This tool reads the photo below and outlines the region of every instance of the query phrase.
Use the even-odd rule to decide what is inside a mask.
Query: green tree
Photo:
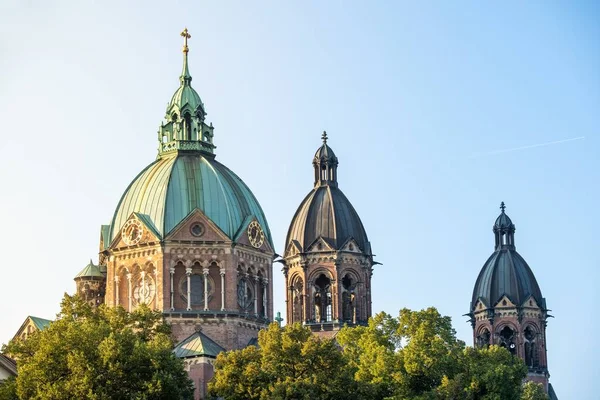
[[[16,379],[15,377],[10,377],[5,380],[0,382],[0,400],[18,400],[17,392]]]
[[[82,398],[94,400],[115,399],[193,399],[193,387],[183,367],[182,361],[172,354],[173,343],[170,337],[170,328],[163,320],[161,313],[142,305],[130,314],[120,307],[114,308],[102,306],[94,308],[78,297],[65,295],[58,318],[44,330],[33,334],[25,340],[12,341],[2,349],[17,360],[18,368],[16,381],[16,392],[19,399],[53,400]]]
[[[549,398],[541,384],[529,381],[523,385],[523,393],[520,400],[546,400]]]
[[[489,348],[477,349],[469,347],[464,349],[458,363],[459,371],[452,377],[446,376],[437,390],[437,399],[451,400],[455,399],[476,400],[520,400],[522,391],[522,382],[526,375],[527,369],[523,361],[512,355],[505,349],[498,346],[490,346]]]
[[[464,342],[457,339],[449,317],[442,316],[434,307],[419,311],[402,309],[396,319],[382,312],[372,318],[367,327],[344,328],[336,337],[348,362],[355,370],[354,378],[359,384],[359,388],[373,399],[391,398],[395,399],[448,400],[476,399],[487,400],[497,399],[508,400],[520,398],[522,381],[526,373],[526,367],[521,360],[513,356],[505,349],[493,346],[488,349],[466,348]]]
[[[343,349],[343,354],[349,366],[355,371],[354,378],[359,384],[358,386],[364,398],[381,399],[393,395],[397,390],[398,386],[393,377],[400,367],[400,359],[396,351],[400,344],[400,337],[398,333],[398,320],[385,313],[379,313],[369,320],[368,326],[359,326],[351,328],[345,327],[336,335],[336,340]]]
[[[259,347],[251,346],[242,350],[224,352],[218,356],[215,365],[215,375],[209,384],[210,394],[229,400],[278,399],[304,399],[308,400],[321,399],[357,399],[356,385],[352,377],[353,371],[348,367],[342,354],[334,341],[330,339],[320,339],[299,324],[289,325],[282,329],[275,323],[259,333]]]

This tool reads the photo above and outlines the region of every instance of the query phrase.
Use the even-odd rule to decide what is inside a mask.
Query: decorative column
[[[225,269],[223,268],[220,269],[221,285],[221,311],[225,311]]]
[[[252,279],[254,282],[254,314],[257,315],[258,315],[258,292],[259,280],[257,276],[252,277]]]
[[[119,284],[120,278],[117,274],[114,278],[114,282],[115,300],[115,306],[118,306],[120,302],[119,293]]]
[[[268,304],[267,299],[267,295],[268,279],[266,278],[264,278],[262,283],[263,299],[263,316],[264,318],[268,318],[267,306]]]
[[[205,267],[204,269],[203,267],[204,285],[204,311],[208,311],[209,310],[208,303],[208,281],[209,269]]]
[[[141,286],[139,292],[140,299],[140,303],[146,303],[146,299],[145,280],[145,276],[146,272],[145,271],[141,271],[141,279],[142,277]]]
[[[170,273],[170,310],[173,311],[174,311],[174,277],[175,269],[174,267],[170,267],[169,271]]]
[[[128,311],[131,312],[132,310],[132,275],[131,273],[127,273],[126,278],[127,276],[128,284]]]
[[[191,311],[192,310],[191,305],[191,280],[192,268],[190,267],[186,267],[187,285],[187,311]]]

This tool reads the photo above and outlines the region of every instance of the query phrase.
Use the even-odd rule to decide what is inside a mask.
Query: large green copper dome
[[[245,228],[250,218],[256,218],[263,228],[272,247],[272,240],[265,216],[258,202],[250,190],[239,177],[226,167],[209,156],[201,154],[182,154],[176,153],[158,159],[143,170],[133,181],[122,196],[114,215],[111,226],[111,241],[132,213],[143,214],[152,224],[162,239],[191,212],[197,207],[220,228],[233,241],[238,231]]]
[[[214,159],[213,126],[205,123],[206,112],[199,95],[191,86],[192,79],[188,69],[188,53],[187,38],[191,37],[186,30],[181,34],[185,37],[183,68],[180,78],[180,85],[173,95],[165,116],[165,122],[161,124],[158,134],[159,155],[157,160],[146,167],[129,185],[118,204],[109,229],[109,243],[114,239],[132,213],[136,213],[152,226],[162,240],[195,209],[199,209],[227,235],[234,242],[238,235],[254,218],[260,223],[272,248],[273,245],[271,235],[262,209],[252,193],[239,177],[226,167]]]

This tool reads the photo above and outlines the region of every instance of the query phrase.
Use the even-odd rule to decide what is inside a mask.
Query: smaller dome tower
[[[104,303],[104,299],[106,286],[106,269],[101,266],[95,265],[90,258],[89,264],[84,267],[75,277],[74,280],[76,283],[76,293],[92,305],[96,306]]]
[[[371,315],[371,279],[374,262],[369,241],[361,220],[350,202],[338,187],[337,176],[338,159],[332,149],[327,144],[327,134],[323,132],[323,143],[313,157],[314,177],[314,187],[299,206],[291,222],[287,237],[283,271],[286,277],[287,323],[300,322],[309,327],[315,332],[321,332],[325,335],[331,335],[345,324],[365,324]]]
[[[521,357],[529,368],[528,380],[542,383],[547,391],[549,374],[547,369],[546,338],[546,321],[549,316],[545,301],[533,272],[523,258],[516,251],[514,238],[515,226],[505,211],[505,203],[501,202],[501,213],[496,220],[493,229],[495,237],[495,251],[488,259],[481,270],[474,287],[469,314],[473,328],[474,345],[480,347],[496,344],[506,348],[514,355]]]

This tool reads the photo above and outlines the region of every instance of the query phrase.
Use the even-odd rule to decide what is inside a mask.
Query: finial
[[[183,52],[187,54],[189,51],[188,44],[187,42],[190,37],[191,39],[191,35],[188,32],[187,26],[181,33],[180,35],[184,38],[184,41]]]
[[[323,131],[323,133],[321,137],[323,141],[324,145],[325,143],[326,145],[328,138],[326,131]]]
[[[506,208],[505,204],[502,200],[500,208],[503,214],[505,212],[505,208]]]

